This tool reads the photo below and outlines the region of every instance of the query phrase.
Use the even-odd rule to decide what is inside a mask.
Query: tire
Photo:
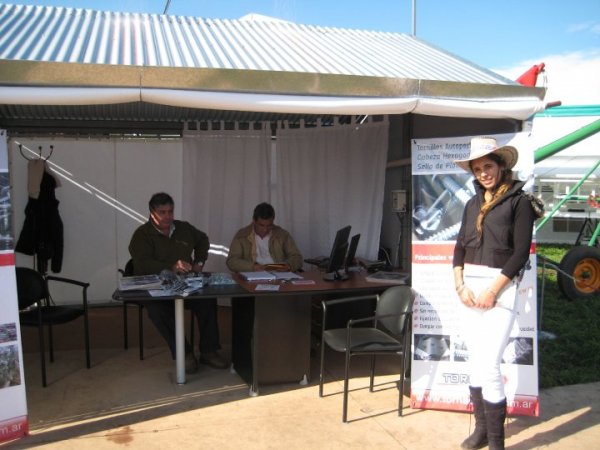
[[[574,278],[573,280],[559,271],[557,275],[559,288],[564,295],[570,300],[575,300],[590,299],[596,296],[600,293],[600,249],[596,247],[584,246],[577,246],[568,251],[560,262],[559,267],[562,271]]]

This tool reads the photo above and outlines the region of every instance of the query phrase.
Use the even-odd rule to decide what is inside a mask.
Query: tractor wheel
[[[600,294],[600,249],[595,247],[585,246],[576,246],[567,252],[559,264],[560,269],[575,279],[571,279],[558,271],[558,285],[563,294],[571,300],[589,299]]]

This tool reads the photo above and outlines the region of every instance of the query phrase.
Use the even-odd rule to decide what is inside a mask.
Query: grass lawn
[[[570,301],[561,292],[557,284],[556,272],[547,268],[545,274],[545,290],[542,308],[541,325],[541,330],[555,335],[556,339],[539,339],[539,360],[540,388],[594,382],[600,381],[600,296],[590,300],[582,301]],[[572,247],[568,246],[554,246],[537,244],[537,253],[557,262],[561,262],[562,256]],[[538,266],[538,300],[541,294],[541,268]]]

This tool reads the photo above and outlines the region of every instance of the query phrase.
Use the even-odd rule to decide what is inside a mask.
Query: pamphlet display
[[[9,192],[9,177],[7,159],[7,136],[5,130],[0,130],[0,286],[2,286],[2,301],[0,301],[0,442],[8,441],[22,437],[28,433],[28,423],[24,371],[18,308],[18,302],[15,271],[15,257],[13,249],[13,240],[12,221],[10,215],[12,208]]]
[[[131,294],[136,295],[135,291],[146,290],[153,297],[188,296],[199,291],[206,285],[223,285],[236,284],[229,273],[197,273],[177,274],[168,270],[164,270],[159,274],[155,274],[136,276],[121,277],[119,280],[119,291],[125,296]]]
[[[468,158],[471,136],[455,138],[417,139],[412,141],[413,208],[412,263],[412,286],[416,293],[413,312],[413,357],[411,369],[411,407],[466,411],[469,407],[469,380],[467,367],[469,352],[461,335],[460,317],[461,305],[455,292],[452,263],[455,241],[460,227],[464,205],[474,194],[472,176],[455,165],[454,160]],[[513,286],[518,291],[516,303],[517,318],[501,363],[509,414],[539,416],[537,336],[536,273],[535,242],[531,250],[529,265],[518,285]],[[500,145],[513,145],[519,149],[519,161],[513,172],[523,181],[533,173],[533,150],[524,134],[495,135]],[[485,286],[490,284],[483,279],[486,274],[478,273]],[[496,276],[492,270],[488,277]]]

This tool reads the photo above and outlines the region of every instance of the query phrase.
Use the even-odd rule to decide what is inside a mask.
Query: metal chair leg
[[[123,321],[124,341],[124,349],[127,350],[128,348],[128,323],[127,312],[128,306],[127,302],[124,301],[122,306],[123,310]]]
[[[138,304],[138,312],[139,334],[139,354],[140,360],[144,360],[144,340],[143,335],[144,337],[143,328],[143,306],[142,304]]]
[[[42,386],[47,387],[46,369],[45,356],[44,332],[44,327],[40,324],[38,328],[39,348],[40,356],[40,360],[42,376]]]
[[[324,371],[324,363],[325,343],[323,337],[321,338],[320,361],[319,386],[319,396],[323,398]]]
[[[194,320],[195,315],[193,311],[194,310],[190,310],[190,344],[193,351],[194,345]]]
[[[52,325],[48,324],[48,332],[49,352],[49,359],[51,363],[54,362],[53,343],[53,338]]]
[[[85,341],[86,359],[86,366],[89,370],[91,367],[90,344],[89,329],[89,319],[87,309],[84,313],[84,337]]]
[[[401,366],[400,379],[399,394],[398,415],[401,417],[403,414],[403,401],[404,391],[405,369],[405,355],[403,354],[401,358]]]
[[[349,365],[351,356],[348,349],[346,351],[345,363],[344,380],[343,404],[343,423],[347,423],[348,396],[349,386]]]
[[[375,355],[371,355],[370,370],[370,381],[369,390],[370,392],[374,392],[374,386],[375,366]]]

